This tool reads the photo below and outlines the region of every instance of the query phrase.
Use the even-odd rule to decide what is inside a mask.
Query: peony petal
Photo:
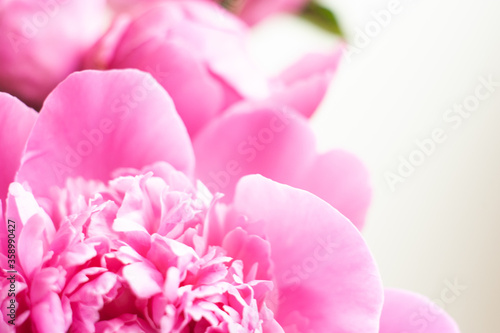
[[[273,92],[270,100],[279,105],[287,106],[296,110],[303,114],[304,116],[309,117],[315,112],[323,99],[327,91],[332,78],[342,57],[342,53],[339,50],[329,54],[308,54],[286,70],[273,80]]]
[[[379,333],[460,333],[459,328],[453,319],[435,304],[428,299],[420,295],[407,291],[392,289],[385,289],[385,299],[380,322],[380,329]]]
[[[346,152],[334,150],[322,155],[316,154],[315,139],[313,133],[304,117],[286,108],[275,108],[265,103],[254,104],[246,103],[239,105],[203,129],[193,142],[197,161],[196,174],[213,193],[220,192],[231,198],[237,181],[242,177],[249,174],[260,174],[276,181],[309,191],[325,200],[347,217],[359,228],[363,226],[371,195],[368,171],[356,157]]]
[[[268,81],[256,68],[248,55],[246,44],[248,29],[241,21],[213,2],[189,1],[159,1],[154,7],[147,10],[154,2],[150,2],[148,6],[134,7],[132,21],[119,17],[110,30],[93,49],[88,57],[87,66],[94,68],[135,68],[151,73],[170,94],[192,138],[207,123],[226,109],[233,103],[242,99],[260,99],[268,97],[269,93]],[[199,107],[202,100],[204,107]]]
[[[29,135],[38,115],[34,110],[28,107],[16,98],[4,93],[0,92],[0,164],[1,168],[0,177],[0,200],[5,200],[7,195],[9,184],[14,181],[15,174],[19,167],[23,150]]]
[[[315,159],[315,138],[305,119],[292,111],[284,109],[277,109],[266,106],[245,106],[245,108],[232,110],[214,121],[202,130],[193,142],[197,161],[196,174],[212,192],[221,192],[231,197],[237,182],[243,175],[259,173],[274,180],[286,183],[295,182],[297,178]]]
[[[47,293],[45,299],[40,303],[33,305],[31,312],[31,319],[33,323],[36,323],[36,332],[44,333],[63,332],[67,332],[68,329],[71,323],[71,319],[67,320],[68,315],[64,314],[64,309],[59,296],[54,293]]]
[[[97,40],[104,31],[108,23],[106,6],[107,0],[80,1],[54,0],[18,0],[16,1],[1,1],[0,10],[0,77],[0,90],[5,91],[17,96],[29,105],[39,109],[42,105],[45,98],[55,86],[73,72],[80,69],[81,63],[85,53]]]
[[[46,246],[44,246],[44,225],[40,223],[38,215],[34,215],[25,225],[19,239],[18,253],[20,264],[27,279],[31,280],[34,273],[42,267],[42,260],[46,250]]]
[[[136,68],[150,73],[169,93],[175,102],[176,107],[190,134],[194,135],[199,129],[211,119],[215,117],[224,106],[225,102],[224,91],[213,79],[211,74],[200,64],[191,50],[177,43],[165,42],[159,45],[150,41],[135,49],[125,57],[111,63],[111,68]],[[192,98],[195,91],[198,98]],[[200,107],[200,100],[203,100],[203,107]],[[158,64],[152,68],[151,64]]]
[[[274,1],[266,0],[253,0],[251,1],[236,1],[236,9],[243,20],[249,24],[253,25],[269,16],[283,12],[294,12],[298,11],[306,4],[307,0],[272,0]]]
[[[17,242],[17,258],[16,265],[20,265],[21,270],[27,279],[31,279],[33,273],[41,267],[43,257],[48,249],[49,245],[52,241],[56,230],[52,221],[45,211],[40,207],[32,194],[24,189],[19,183],[14,182],[10,185],[6,215],[13,221],[8,224],[14,225]],[[4,238],[5,243],[8,238]]]
[[[334,150],[319,156],[316,160],[313,167],[305,173],[302,179],[297,183],[292,185],[306,190],[318,196],[332,205],[351,221],[360,231],[363,228],[367,211],[371,200],[371,187],[369,173],[363,163],[354,155],[346,151],[340,150]]]
[[[153,265],[145,262],[139,262],[128,265],[123,268],[123,278],[127,281],[136,297],[146,299],[151,297],[154,295],[162,292],[163,277]]]
[[[254,235],[250,235],[239,227],[229,232],[224,238],[222,246],[227,252],[228,255],[232,257],[238,258],[244,262],[243,272],[246,280],[260,280],[269,279],[270,265],[270,261],[269,259],[271,250],[268,242],[259,237]],[[260,275],[254,276],[250,273],[250,269],[257,266]]]
[[[349,221],[338,212],[323,201],[307,192],[276,183],[261,176],[245,176],[237,186],[234,202],[234,211],[248,218],[245,228],[250,229],[256,222],[271,245],[271,257],[274,267],[274,281],[279,292],[277,299],[269,299],[269,306],[275,310],[276,319],[286,332],[337,332],[341,333],[378,332],[379,317],[382,306],[383,294],[379,273],[367,246],[359,233]]]
[[[137,315],[129,314],[123,314],[118,317],[110,320],[100,321],[96,323],[95,328],[95,333],[128,333],[143,332],[152,333],[157,331],[152,328],[142,319],[137,317]]]
[[[67,332],[71,323],[71,309],[69,308],[65,298],[58,295],[61,291],[61,288],[64,283],[65,277],[62,269],[48,267],[36,274],[34,279],[31,285],[30,298],[33,303],[31,305],[31,319],[34,326],[34,331],[42,333],[63,332]]]
[[[176,112],[172,101],[166,93],[150,75],[134,70],[122,70],[120,71],[87,71],[73,74],[56,88],[46,101],[28,143],[17,178],[21,182],[28,182],[36,197],[47,196],[51,186],[64,186],[66,178],[80,176],[87,179],[109,180],[111,174],[115,169],[123,167],[141,168],[158,161],[166,161],[179,170],[190,175],[194,162],[193,153],[186,130]]]

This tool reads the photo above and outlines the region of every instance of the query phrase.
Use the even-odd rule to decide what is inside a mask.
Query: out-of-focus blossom
[[[311,0],[215,0],[242,18],[246,22],[251,25],[253,25],[272,15],[285,12],[288,13],[294,13],[299,11]]]
[[[151,73],[171,95],[178,111],[188,129],[192,136],[211,119],[215,117],[236,101],[243,99],[267,98],[269,90],[266,78],[260,74],[248,57],[245,41],[247,29],[240,21],[215,4],[195,1],[168,1],[149,10],[131,21],[121,16],[115,21],[113,27],[97,46],[89,61],[89,67],[104,69],[123,68],[135,68]]]
[[[15,182],[10,185],[5,215],[16,222],[17,258],[16,267],[16,327],[19,332],[174,332],[378,332],[383,293],[377,268],[367,247],[357,229],[334,208],[312,194],[255,175],[242,178],[238,183],[233,198],[212,197],[203,185],[193,181],[194,156],[189,137],[168,95],[149,75],[133,70],[99,72],[89,71],[71,75],[49,95],[28,139]],[[7,292],[10,282],[7,278],[7,246],[1,244],[0,261],[2,269],[0,303],[4,308],[10,301]],[[4,311],[0,328],[7,333],[15,330]],[[6,223],[4,218],[1,240],[5,241]],[[20,162],[7,159],[0,163],[16,165]],[[0,114],[12,112],[2,108]]]
[[[411,292],[395,289],[386,289],[385,293],[379,333],[444,333],[459,333],[460,331],[454,320],[433,302],[422,296]]]
[[[197,0],[201,2],[214,2],[218,4],[238,16],[249,25],[253,25],[270,16],[281,13],[294,13],[300,11],[311,0]],[[177,0],[108,0],[111,7],[115,12],[135,12],[143,10],[156,4],[168,2]]]
[[[180,115],[192,137],[211,120],[217,117],[235,103],[244,100],[261,100],[272,99],[308,115],[312,114],[322,99],[340,59],[340,53],[309,56],[287,70],[281,75],[271,80],[261,74],[248,55],[246,42],[249,31],[240,20],[213,3],[200,1],[166,1],[155,5],[144,12],[120,15],[116,18],[112,27],[96,46],[89,56],[87,64],[89,68],[107,69],[120,68],[135,68],[151,73],[171,95]]]
[[[54,0],[8,0],[0,2],[0,67],[0,91],[4,91],[16,96],[32,107],[40,108],[45,98],[51,90],[71,73],[81,69],[84,55],[88,50],[101,36],[106,29],[108,20],[107,4],[105,0],[80,1]]]

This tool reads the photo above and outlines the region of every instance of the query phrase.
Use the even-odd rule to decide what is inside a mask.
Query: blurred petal
[[[333,150],[318,157],[313,166],[295,186],[306,190],[318,196],[332,205],[351,221],[360,231],[363,228],[367,211],[371,200],[371,189],[369,173],[363,163],[354,155],[348,152],[341,150]]]
[[[197,175],[212,192],[222,192],[231,197],[237,182],[243,175],[258,173],[277,181],[288,183],[295,181],[298,175],[297,169],[301,171],[314,161],[315,155],[315,138],[306,121],[294,113],[268,107],[256,108],[251,107],[243,110],[234,110],[217,119],[202,130],[193,142],[197,161]]]
[[[80,69],[83,56],[86,52],[105,30],[107,23],[106,0],[81,1],[41,0],[17,0],[15,1],[1,1],[0,6],[0,69],[0,90],[11,93],[37,109],[41,107],[45,98],[55,86],[73,72]]]
[[[362,163],[355,157],[348,153],[335,150],[322,155],[317,155],[314,135],[305,118],[287,109],[274,108],[264,105],[253,105],[245,103],[230,111],[207,126],[198,134],[193,143],[197,161],[196,174],[213,193],[220,192],[232,197],[236,183],[241,177],[251,174],[260,174],[273,180],[310,191],[325,200],[347,217],[358,227],[362,227],[371,196],[368,173]]]
[[[236,10],[239,10],[239,14],[245,22],[251,25],[255,24],[267,17],[282,12],[294,12],[300,10],[302,6],[304,6],[308,0],[272,0],[274,1],[266,0],[246,0],[248,1],[238,0],[236,6]],[[239,3],[243,3],[240,6]]]
[[[22,153],[29,135],[38,115],[34,110],[28,107],[16,98],[4,93],[0,93],[0,163],[1,167],[0,178],[0,201],[5,199],[7,195],[9,184],[14,181],[15,174],[19,167]]]
[[[33,274],[41,267],[43,257],[48,249],[56,231],[53,222],[44,210],[40,207],[31,193],[27,191],[18,183],[12,183],[9,188],[9,194],[7,202],[6,216],[13,220],[10,225],[15,224],[16,239],[19,240],[16,247],[17,253],[17,258],[16,265],[20,265],[19,269],[27,279],[31,279]]]
[[[249,29],[240,20],[213,2],[207,1],[167,1],[154,5],[155,1],[142,2],[149,5],[132,7],[133,20],[120,17],[116,20],[113,27],[96,45],[87,60],[87,66],[98,68],[135,68],[151,73],[171,96],[191,136],[195,135],[200,128],[235,102],[244,99],[261,99],[269,96],[268,80],[256,68],[248,55],[246,43]],[[204,107],[199,107],[202,100]]]
[[[111,68],[136,68],[150,73],[169,93],[175,102],[176,107],[190,134],[193,135],[205,124],[219,113],[225,103],[224,91],[220,85],[214,81],[212,74],[197,60],[197,56],[189,49],[177,43],[164,42],[160,44],[149,41],[130,52],[126,58],[111,63]],[[203,101],[203,107],[200,107],[200,101]],[[198,97],[193,98],[194,91]],[[156,63],[156,68],[150,65]]]
[[[30,296],[32,302],[31,307],[31,318],[32,322],[36,328],[36,332],[44,333],[61,332],[67,332],[71,323],[71,310],[66,298],[62,298],[58,295],[61,291],[65,278],[63,271],[52,267],[49,267],[36,274],[35,278],[31,285]]]
[[[46,101],[28,143],[17,178],[18,182],[28,182],[36,197],[48,195],[51,186],[64,186],[66,178],[80,176],[87,179],[109,180],[112,172],[118,168],[125,167],[140,168],[158,161],[166,161],[179,170],[189,175],[192,171],[194,159],[189,138],[169,96],[150,75],[135,70],[101,71],[87,71],[73,74],[56,88]]]
[[[391,289],[385,289],[385,299],[380,322],[380,333],[460,333],[459,328],[453,319],[435,304],[428,299],[420,295],[406,291]]]
[[[286,70],[274,79],[273,86],[274,90],[270,99],[276,104],[290,107],[309,117],[315,112],[323,99],[327,91],[332,78],[342,57],[340,50],[329,54],[308,54]]]
[[[378,333],[379,318],[383,300],[383,292],[378,270],[366,244],[360,234],[347,219],[323,201],[307,192],[276,183],[261,176],[244,177],[239,183],[235,193],[234,208],[236,212],[247,217],[246,228],[249,229],[253,223],[259,223],[259,228],[271,245],[271,258],[274,265],[275,282],[279,292],[278,300],[274,300],[275,317],[286,332],[369,332]]]

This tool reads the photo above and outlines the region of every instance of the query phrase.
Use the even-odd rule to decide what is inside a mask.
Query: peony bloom
[[[88,50],[98,39],[106,28],[107,14],[106,0],[81,1],[53,0],[7,0],[0,3],[0,61],[0,91],[4,91],[20,98],[27,104],[39,109],[48,93],[69,74],[81,68],[84,55]]]
[[[89,71],[71,75],[49,95],[28,138],[15,181],[10,185],[3,223],[1,257],[2,272],[0,302],[3,308],[10,304],[5,229],[7,218],[16,222],[16,281],[17,331],[22,332],[232,332],[377,332],[383,297],[379,274],[370,252],[356,228],[336,210],[312,194],[255,175],[243,177],[238,183],[233,198],[212,196],[202,184],[193,180],[194,156],[189,137],[168,95],[149,75],[133,70],[99,72]],[[26,113],[24,105],[3,94],[0,98],[1,123],[12,122],[12,113]],[[2,312],[2,332],[14,331],[6,312]],[[0,154],[2,165],[16,166],[20,162]],[[2,173],[5,182],[12,175]],[[134,104],[123,101],[131,98]]]
[[[0,326],[2,332],[83,332],[348,332],[398,333],[402,332],[457,333],[458,329],[449,316],[433,308],[429,321],[416,323],[414,313],[431,304],[420,296],[387,289],[384,303],[379,274],[372,257],[360,234],[347,219],[321,199],[309,193],[254,175],[244,177],[238,182],[233,198],[212,196],[202,184],[193,180],[194,155],[188,135],[168,95],[150,76],[135,70],[74,73],[52,92],[39,115],[8,95],[0,94],[0,123],[12,129],[14,124],[23,123],[19,131],[1,131],[0,142],[27,142],[24,150],[21,144],[12,145],[11,156],[0,154],[3,183],[11,183],[12,169],[20,165],[15,181],[11,184],[6,206],[0,204],[1,275],[0,304],[5,310],[12,300],[8,293],[12,279],[11,269],[15,268],[16,312],[15,327],[9,324],[9,313],[3,311]],[[7,259],[7,219],[16,222],[16,264],[9,267]],[[124,96],[133,100],[134,104],[123,102]],[[34,126],[27,139],[26,131]]]

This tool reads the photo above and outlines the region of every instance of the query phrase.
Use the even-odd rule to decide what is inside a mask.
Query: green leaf
[[[309,21],[319,27],[325,30],[341,37],[344,37],[344,33],[343,33],[339,23],[334,13],[328,8],[317,2],[313,0],[306,5],[300,14],[301,17]]]

